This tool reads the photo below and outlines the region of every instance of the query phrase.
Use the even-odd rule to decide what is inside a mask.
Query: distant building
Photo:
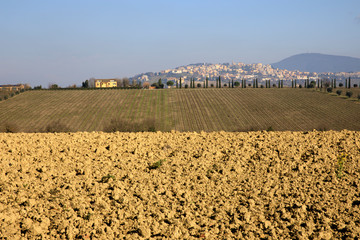
[[[117,81],[114,79],[96,79],[95,82],[95,87],[98,88],[108,88],[117,87]]]
[[[25,85],[23,84],[17,84],[15,85],[0,85],[0,90],[9,91],[18,91],[22,89],[25,89]]]

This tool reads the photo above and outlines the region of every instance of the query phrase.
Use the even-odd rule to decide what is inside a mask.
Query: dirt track
[[[41,236],[45,239],[51,238],[86,239],[124,238],[128,239],[151,238],[194,239],[240,238],[251,239],[307,239],[360,238],[360,132],[345,131],[313,132],[305,133],[298,132],[204,133],[117,133],[111,134],[99,133],[25,134],[0,134],[0,238],[17,239],[23,237],[32,239]],[[337,157],[347,156],[342,170]]]

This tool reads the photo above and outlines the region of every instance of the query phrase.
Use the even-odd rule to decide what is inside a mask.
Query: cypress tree
[[[255,87],[255,79],[253,79],[253,85],[252,83],[254,89]]]
[[[321,83],[320,87],[322,90],[323,86],[323,79],[321,79]]]
[[[346,89],[348,85],[348,81],[346,77],[345,82],[345,87]]]
[[[349,76],[348,85],[349,90],[351,87],[351,78]]]
[[[283,88],[283,80],[281,80],[281,88]]]
[[[278,88],[280,88],[280,79],[278,82]]]
[[[219,88],[221,88],[221,77],[219,75]]]
[[[334,88],[336,88],[336,77],[334,80]]]
[[[218,79],[216,79],[216,88],[218,88]]]
[[[292,88],[294,88],[294,80],[293,79],[291,80],[292,84]]]
[[[258,88],[258,79],[256,77],[256,88]]]
[[[232,85],[231,85],[233,89],[234,87],[234,80],[232,78]]]
[[[181,77],[180,78],[180,90],[182,88],[182,84]]]
[[[176,79],[176,88],[178,88],[178,81]]]
[[[321,87],[320,86],[320,81],[321,80],[317,79],[317,88]]]
[[[207,76],[205,82],[206,80],[206,88],[208,88],[208,78]]]
[[[294,85],[296,89],[297,87],[297,80],[295,78],[295,82]]]
[[[248,87],[246,85],[246,79],[244,79],[244,88]]]

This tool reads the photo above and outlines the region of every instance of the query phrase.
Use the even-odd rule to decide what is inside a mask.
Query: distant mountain
[[[298,70],[304,72],[319,72],[317,73],[326,72],[360,72],[360,58],[356,58],[343,56],[330,55],[315,53],[306,53],[304,54],[300,54],[289,57],[277,63],[271,64],[273,68],[285,69],[290,70]]]

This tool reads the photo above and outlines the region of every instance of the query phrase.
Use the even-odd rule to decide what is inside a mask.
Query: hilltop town
[[[185,82],[190,80],[191,77],[197,81],[203,81],[208,77],[210,81],[215,81],[215,79],[221,76],[223,82],[227,82],[232,80],[237,81],[244,79],[249,80],[257,78],[259,82],[264,82],[267,80],[275,81],[282,80],[286,83],[290,84],[292,80],[303,80],[307,79],[314,80],[321,78],[322,79],[332,79],[336,78],[339,82],[343,81],[347,78],[350,77],[355,80],[360,80],[360,72],[352,73],[343,72],[335,73],[321,73],[311,72],[291,71],[283,69],[274,68],[269,64],[264,64],[260,63],[254,64],[237,63],[233,62],[234,63],[212,64],[206,63],[196,64],[192,64],[171,69],[167,69],[159,72],[153,72],[143,73],[135,76],[130,79],[140,82],[155,82],[160,78],[165,81],[176,81],[181,77]]]

